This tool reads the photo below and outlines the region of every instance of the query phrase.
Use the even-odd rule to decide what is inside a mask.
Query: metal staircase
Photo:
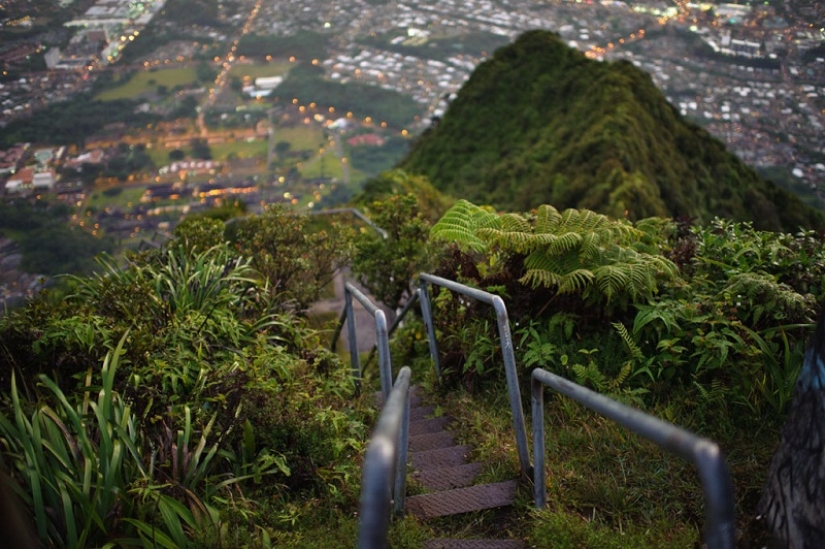
[[[394,385],[388,339],[395,326],[388,328],[383,312],[350,283],[345,284],[347,306],[339,323],[339,331],[345,319],[349,325],[350,349],[356,348],[353,307],[353,297],[374,315],[382,390],[377,397],[379,405],[384,404],[366,454],[363,471],[359,549],[385,549],[392,508],[397,515],[406,512],[423,520],[475,512],[512,505],[516,497],[519,480],[485,484],[473,484],[483,468],[483,464],[471,462],[472,446],[457,445],[451,430],[451,418],[447,416],[433,417],[435,409],[420,389],[410,385],[411,370],[407,367],[402,368]],[[500,297],[441,278],[422,273],[419,277],[421,286],[413,298],[419,301],[427,329],[431,356],[435,370],[439,374],[438,351],[430,305],[427,284],[436,285],[491,305],[496,312],[516,442],[522,477],[533,477],[535,506],[541,508],[545,505],[544,430],[543,391],[549,387],[598,412],[695,465],[699,471],[706,503],[705,541],[710,549],[730,549],[734,548],[733,492],[725,458],[716,444],[663,421],[594,392],[539,368],[532,372],[531,390],[534,461],[530,461],[518,379],[506,309]],[[515,539],[459,539],[437,538],[425,543],[427,549],[513,549],[526,547],[523,541]],[[427,492],[406,498],[406,475],[408,463],[413,467],[412,476]],[[360,381],[360,362],[356,351],[353,355],[353,372],[357,385]],[[412,299],[400,316],[411,308]]]
[[[406,498],[406,512],[423,520],[508,506],[514,502],[518,485],[517,480],[485,484],[473,484],[482,469],[484,464],[468,460],[474,448],[466,445],[457,445],[450,427],[452,420],[449,416],[432,417],[434,409],[432,405],[423,405],[420,391],[416,390],[411,398],[409,437],[409,461],[414,471],[411,477],[428,492]],[[521,540],[477,539],[452,539],[438,538],[428,541],[424,547],[431,549],[471,549],[475,548],[512,549],[526,547]]]

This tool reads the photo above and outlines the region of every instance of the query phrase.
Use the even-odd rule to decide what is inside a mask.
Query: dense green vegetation
[[[321,291],[316,277],[329,276],[337,261],[331,242],[340,240],[335,226],[316,233],[305,228],[305,220],[279,210],[230,226],[210,218],[197,218],[177,228],[177,239],[162,250],[131,256],[123,267],[104,259],[98,276],[73,279],[67,298],[57,301],[43,295],[25,309],[5,316],[0,324],[2,459],[44,545],[59,547],[119,546],[124,547],[237,547],[318,546],[310,534],[315,528],[351,547],[359,463],[370,415],[354,396],[348,370],[324,348],[319,333],[309,329],[300,312],[300,297]],[[247,231],[254,231],[268,247],[262,247]],[[307,256],[307,249],[327,250]]]
[[[209,216],[187,219],[164,249],[131,256],[123,267],[104,260],[97,276],[72,279],[67,296],[57,302],[46,295],[0,321],[0,436],[3,459],[42,538],[57,547],[150,546],[162,538],[165,547],[276,546],[290,547],[353,546],[360,457],[372,417],[367,400],[356,398],[344,363],[326,351],[322,334],[309,328],[301,312],[320,297],[333,272],[345,262],[372,293],[394,308],[411,293],[414,274],[425,270],[502,295],[508,307],[524,396],[531,369],[543,367],[718,441],[728,456],[737,492],[737,515],[744,540],[757,541],[749,525],[802,358],[802,346],[825,289],[825,247],[817,232],[773,233],[722,219],[696,225],[657,217],[633,222],[583,209],[562,210],[543,205],[530,212],[499,214],[461,199],[445,212],[447,201],[422,177],[395,170],[367,183],[359,203],[387,232],[387,239],[372,231],[353,232],[276,210],[228,223]],[[696,475],[689,466],[564,399],[547,398],[549,508],[533,512],[525,495],[508,514],[483,515],[472,525],[478,532],[506,529],[537,547],[694,547],[700,537],[703,514]],[[518,468],[494,321],[488,308],[437,290],[433,302],[444,376],[436,381],[430,372],[425,332],[418,318],[409,318],[392,342],[393,363],[413,365],[416,379],[441,395],[444,410],[457,417],[465,439],[476,444],[488,480],[510,479]],[[393,547],[420,547],[429,529],[409,517],[393,527]],[[440,523],[441,530],[465,532],[465,521]]]
[[[526,214],[497,214],[461,200],[431,229],[431,237],[451,245],[434,268],[436,273],[505,296],[524,389],[529,371],[538,366],[651,412],[719,442],[729,459],[737,494],[739,526],[747,543],[757,543],[762,533],[751,524],[772,451],[778,440],[778,423],[787,407],[801,363],[804,343],[823,300],[825,258],[821,236],[812,231],[788,234],[757,231],[749,224],[718,220],[695,226],[657,218],[632,223],[582,210],[564,210],[543,206]],[[654,530],[679,534],[668,545],[691,547],[703,519],[694,472],[680,460],[663,456],[652,447],[564,399],[551,398],[547,416],[551,508],[537,519],[532,541],[540,547],[555,547],[559,535],[571,546],[597,547],[609,532]],[[478,395],[490,395],[495,386],[498,397],[481,396],[481,402],[503,398],[503,370],[494,320],[488,308],[440,291],[433,302],[446,388],[463,387]],[[484,452],[504,471],[518,468],[507,433],[501,434],[484,412],[462,413],[477,424],[467,440],[487,440]],[[419,324],[396,345],[397,352],[423,353]],[[468,410],[477,403],[456,403],[457,410]]]
[[[391,169],[409,150],[409,143],[407,139],[399,136],[390,136],[384,145],[380,146],[375,146],[363,145],[350,148],[350,153],[349,157],[354,168],[364,172],[367,176],[374,177],[378,176],[380,173]]]
[[[34,206],[24,201],[14,203],[0,204],[0,234],[8,236],[17,241],[22,254],[21,269],[26,272],[48,275],[54,275],[68,273],[89,273],[95,268],[94,257],[100,252],[111,252],[115,246],[112,240],[97,238],[81,228],[67,224],[69,210],[65,205],[48,206],[39,204]]]
[[[823,218],[791,194],[761,179],[705,131],[684,121],[666,101],[647,75],[628,62],[603,63],[589,60],[547,31],[528,32],[511,45],[497,51],[492,59],[480,65],[455,99],[439,124],[421,137],[401,166],[410,172],[424,174],[442,191],[506,209],[524,210],[546,202],[560,208],[579,207],[636,220],[651,216],[689,217],[708,222],[716,215],[738,221],[753,221],[758,228],[792,230],[823,226]]]

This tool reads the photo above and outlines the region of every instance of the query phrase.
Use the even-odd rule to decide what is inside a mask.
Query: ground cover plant
[[[719,442],[727,456],[736,487],[739,540],[744,545],[765,541],[755,519],[757,503],[802,359],[804,345],[820,308],[825,269],[822,236],[810,230],[791,234],[755,230],[751,224],[716,219],[704,226],[656,218],[631,222],[580,210],[563,211],[545,205],[524,214],[503,214],[461,200],[432,227],[431,239],[447,244],[433,272],[502,295],[508,307],[524,395],[529,395],[527,380],[531,370],[539,366]],[[693,546],[700,537],[704,518],[697,475],[690,466],[566,399],[549,395],[545,420],[548,437],[548,509],[532,513],[526,501],[513,532],[527,532],[535,546],[601,547],[617,542],[621,546]],[[496,416],[510,417],[502,397],[506,392],[494,317],[487,307],[435,289],[433,303],[444,375],[436,384],[447,398],[445,408],[456,415],[483,459],[489,459],[493,477],[513,475],[519,468],[510,429],[495,430]],[[398,336],[396,352],[422,353],[421,325],[413,323]],[[639,541],[647,531],[670,532],[644,543]]]
[[[301,296],[311,296],[316,279],[294,275],[296,264],[319,276],[329,272],[335,228],[309,230],[305,219],[277,210],[258,218],[248,218],[228,236],[223,222],[208,218],[193,219],[178,228],[177,237],[163,249],[130,256],[126,265],[103,259],[96,275],[68,279],[68,295],[58,302],[43,296],[28,307],[3,318],[0,328],[1,353],[0,455],[14,487],[33,520],[33,530],[43,545],[58,547],[251,547],[300,546],[305,540],[353,535],[360,476],[358,465],[373,412],[356,397],[348,369],[324,349],[320,333],[309,328],[301,312]],[[267,236],[259,242],[237,238],[251,229]],[[284,255],[271,256],[261,242],[267,242]],[[319,251],[315,255],[299,253],[309,246]]]

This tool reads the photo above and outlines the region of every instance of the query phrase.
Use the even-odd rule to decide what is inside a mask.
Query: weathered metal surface
[[[419,297],[424,318],[428,333],[430,351],[436,373],[440,377],[438,348],[430,304],[427,283],[436,285],[467,296],[492,306],[496,314],[499,337],[511,410],[516,443],[522,474],[528,476],[532,475],[527,439],[526,426],[521,401],[517,366],[515,361],[514,348],[506,307],[501,297],[493,294],[446,279],[425,273],[420,273],[419,278],[421,292]]]
[[[449,539],[441,538],[426,541],[423,545],[424,549],[524,549],[528,546],[522,541],[518,540],[469,539]]]
[[[416,470],[421,471],[446,467],[453,467],[467,463],[467,459],[472,449],[470,446],[455,446],[451,447],[421,452],[414,452],[410,454],[412,466]]]
[[[415,496],[407,498],[407,509],[410,514],[423,519],[435,517],[452,515],[511,505],[515,499],[518,482],[515,480],[505,482],[480,485]]]
[[[482,464],[477,462],[451,467],[412,472],[411,477],[430,491],[440,491],[469,486],[481,472],[482,468]]]
[[[435,410],[434,406],[428,405],[430,406],[418,406],[411,408],[410,415],[410,421],[416,421],[421,420],[433,415]]]
[[[451,432],[443,431],[411,437],[409,449],[413,452],[419,452],[454,446],[456,442]]]
[[[411,372],[408,366],[400,370],[394,389],[390,394],[386,405],[379,416],[377,425],[366,451],[362,473],[362,487],[360,507],[361,521],[359,527],[359,549],[384,549],[386,545],[392,503],[394,499],[396,513],[403,511],[406,486],[407,432],[409,409],[408,395]]]
[[[410,423],[410,430],[409,432],[410,436],[416,436],[426,434],[435,433],[443,430],[450,422],[450,418],[446,416],[436,418],[421,420]]]

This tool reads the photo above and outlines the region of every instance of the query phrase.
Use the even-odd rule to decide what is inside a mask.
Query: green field
[[[325,145],[326,141],[320,128],[314,125],[310,126],[299,126],[287,128],[283,128],[279,127],[275,129],[275,143],[282,141],[286,141],[290,143],[291,151],[308,150],[316,150],[320,147]]]
[[[112,195],[110,190],[109,195],[105,194],[104,190],[95,190],[89,197],[86,204],[86,208],[94,208],[101,210],[107,207],[116,207],[122,210],[127,210],[139,203],[141,197],[147,188],[143,185],[126,187],[124,184],[120,193]]]
[[[241,78],[246,77],[255,78],[277,76],[283,76],[291,69],[292,64],[287,62],[274,62],[263,64],[236,64],[230,70],[229,75]]]
[[[323,157],[323,177],[328,177],[335,178],[340,180],[343,176],[343,172],[341,159],[336,156],[333,150],[326,148],[323,155],[315,155],[304,163],[300,171],[304,178],[310,179],[322,176],[321,169],[322,164],[321,159]]]
[[[159,86],[165,86],[170,90],[175,87],[193,83],[197,81],[195,68],[177,68],[133,73],[128,80],[115,87],[104,91],[97,95],[95,99],[106,101],[122,99],[133,99],[145,93],[156,91]]]
[[[225,161],[229,155],[234,153],[236,157],[241,159],[259,157],[265,158],[267,151],[267,140],[263,139],[250,142],[241,139],[220,144],[216,144],[210,145],[212,156],[215,160],[221,161]]]

